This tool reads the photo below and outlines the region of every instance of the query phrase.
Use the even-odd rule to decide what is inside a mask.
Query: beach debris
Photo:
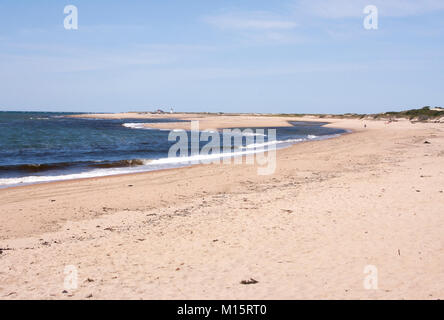
[[[254,284],[258,283],[258,281],[252,278],[248,279],[250,280],[242,280],[240,283],[245,285]]]
[[[94,282],[94,279],[88,278],[87,277],[86,282]]]
[[[92,298],[93,296],[94,295],[90,294],[85,297],[87,298]]]
[[[219,240],[218,239],[214,239],[213,242],[218,242]]]
[[[52,199],[49,201],[54,202],[57,200]]]
[[[400,257],[400,249],[398,249],[398,254]]]
[[[431,144],[429,141],[425,141],[424,144]]]
[[[133,185],[131,184],[129,185],[127,186],[129,187],[133,187]]]
[[[283,211],[287,213],[293,213],[293,210],[287,209],[280,209]]]
[[[114,231],[114,228],[110,227],[108,227],[103,230],[110,231]]]
[[[63,294],[67,294],[69,292],[67,290],[63,290],[62,292]]]
[[[417,193],[418,191],[418,193],[422,191],[418,190],[416,190]]]
[[[3,252],[3,251],[14,250],[11,248],[0,248],[0,254],[4,253]]]
[[[176,267],[176,271],[180,271],[180,270],[179,266],[177,269]]]

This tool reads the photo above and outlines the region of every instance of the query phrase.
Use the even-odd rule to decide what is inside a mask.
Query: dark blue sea
[[[168,141],[169,130],[145,129],[143,123],[178,122],[173,119],[136,119],[108,120],[66,117],[74,113],[23,112],[0,112],[0,188],[35,183],[136,172],[148,171],[176,167],[184,165],[184,159],[168,159],[168,150],[176,141]],[[300,122],[284,128],[276,128],[276,144],[281,147],[302,141],[333,137],[346,132],[343,130],[323,127],[321,123],[310,123]],[[241,151],[249,149],[245,141],[242,146],[233,146]],[[201,147],[206,143],[200,143]]]

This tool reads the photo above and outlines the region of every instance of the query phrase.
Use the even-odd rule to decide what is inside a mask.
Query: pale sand
[[[388,124],[381,121],[369,121],[351,120],[330,120],[330,125],[354,130],[355,133],[328,140],[303,143],[279,151],[276,174],[258,177],[256,167],[249,165],[204,165],[157,172],[52,183],[0,190],[0,248],[11,248],[0,253],[0,295],[1,299],[44,298],[218,299],[297,299],[302,298],[377,299],[433,299],[444,298],[444,128],[442,124],[399,122]],[[78,268],[79,288],[62,294],[65,265],[74,265]],[[363,286],[365,265],[374,265],[378,268],[379,290],[365,290]],[[217,127],[245,127],[242,118],[235,117],[230,125],[211,123]],[[239,281],[255,278],[259,283],[244,285]],[[281,120],[267,118],[271,127]]]
[[[324,120],[310,116],[306,116],[304,119],[298,118],[271,116],[239,115],[211,115],[186,113],[164,114],[150,114],[128,113],[117,113],[115,114],[91,114],[77,115],[71,116],[76,118],[113,119],[124,119],[128,118],[139,119],[176,119],[185,120],[188,122],[174,122],[154,123],[146,124],[146,127],[150,128],[167,129],[181,129],[190,130],[191,126],[190,121],[199,121],[199,129],[204,130],[227,128],[264,127],[280,127],[289,126],[288,121],[295,120],[309,120],[322,121]],[[132,121],[128,120],[129,124]]]

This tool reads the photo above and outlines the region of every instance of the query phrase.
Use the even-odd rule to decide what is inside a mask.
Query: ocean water
[[[0,188],[43,182],[156,170],[188,165],[187,159],[199,159],[199,155],[192,158],[174,157],[168,159],[168,150],[177,141],[168,141],[170,130],[146,129],[143,123],[172,122],[179,121],[172,119],[136,119],[108,120],[66,117],[70,113],[18,112],[0,112]],[[242,140],[241,145],[233,146],[232,152],[237,155],[253,152],[268,145],[275,145],[279,148],[303,141],[328,138],[344,133],[344,130],[323,127],[321,123],[310,123],[300,122],[284,128],[276,128],[276,139],[272,141],[265,137],[261,145],[248,143],[247,139]],[[208,142],[200,142],[200,148]],[[216,153],[213,157],[220,157]]]

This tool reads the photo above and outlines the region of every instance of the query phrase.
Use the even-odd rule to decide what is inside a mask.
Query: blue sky
[[[3,0],[0,4],[0,110],[90,111],[101,112],[135,111],[174,106],[176,111],[320,113],[343,113],[347,112],[370,113],[426,106],[444,106],[444,0],[312,0],[266,1],[257,0],[217,1],[190,0],[186,1],[92,1],[45,1]],[[379,27],[376,31],[363,29],[364,7],[371,4],[379,9]],[[70,3],[78,8],[78,30],[65,30],[63,8]]]

